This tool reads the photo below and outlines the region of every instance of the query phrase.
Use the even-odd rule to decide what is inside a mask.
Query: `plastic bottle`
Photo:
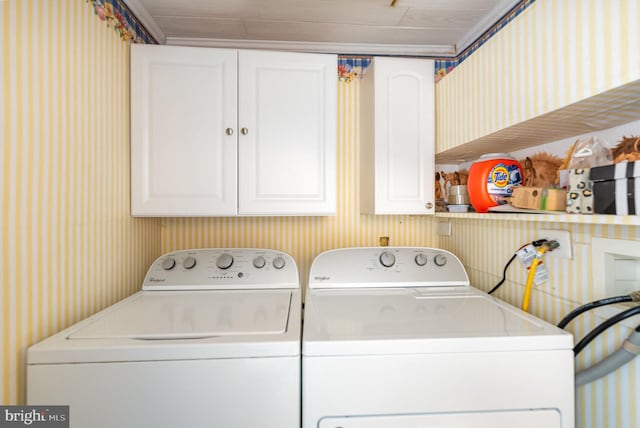
[[[506,203],[506,198],[511,196],[514,187],[522,184],[522,168],[519,162],[508,154],[504,153],[492,153],[490,154],[482,155],[479,160],[473,163],[469,171],[468,182],[468,190],[470,202],[475,210],[480,213],[486,213],[490,207]]]

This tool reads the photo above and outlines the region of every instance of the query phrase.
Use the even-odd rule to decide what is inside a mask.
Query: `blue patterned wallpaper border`
[[[344,81],[348,83],[357,78],[361,77],[364,72],[371,62],[371,58],[365,57],[338,57],[338,77],[340,81]]]
[[[86,0],[86,2],[92,5],[96,14],[101,20],[106,22],[108,26],[112,26],[123,41],[128,42],[150,44],[158,44],[155,39],[138,20],[122,0]]]
[[[435,80],[437,82],[476,51],[498,32],[508,24],[528,7],[536,1],[534,0],[523,0],[508,12],[497,22],[470,45],[454,58],[435,58]]]
[[[92,5],[96,14],[109,26],[113,25],[114,30],[118,32],[123,41],[128,41],[136,43],[157,44],[157,42],[129,9],[123,0],[85,0]],[[522,0],[489,29],[462,52],[455,57],[441,58],[433,58],[435,62],[435,81],[438,82],[479,48],[536,0]],[[362,76],[371,62],[371,58],[363,57],[345,57],[338,58],[338,80],[349,82]]]

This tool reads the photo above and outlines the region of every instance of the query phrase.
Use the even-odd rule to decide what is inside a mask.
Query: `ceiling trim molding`
[[[160,44],[165,44],[167,39],[165,35],[147,10],[142,4],[140,0],[123,0],[126,5],[147,30],[156,40]]]
[[[495,8],[479,22],[456,43],[456,54],[459,55],[468,47],[489,30],[514,8],[520,4],[522,0],[504,0],[499,7]]]
[[[248,49],[261,49],[285,51],[341,54],[348,55],[381,55],[433,57],[455,57],[456,53],[455,45],[426,45],[404,44],[331,43],[319,42],[278,41],[256,40],[230,39],[187,38],[181,37],[166,37],[166,45],[205,47]],[[126,0],[130,2],[134,0]]]

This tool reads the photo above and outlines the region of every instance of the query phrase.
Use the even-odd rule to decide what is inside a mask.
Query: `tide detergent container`
[[[482,155],[479,160],[473,163],[469,171],[468,182],[468,190],[470,202],[475,210],[480,213],[486,213],[490,207],[507,203],[506,198],[510,197],[513,191],[513,187],[518,186],[522,184],[522,169],[520,163],[508,154],[504,153],[492,153],[490,154]]]

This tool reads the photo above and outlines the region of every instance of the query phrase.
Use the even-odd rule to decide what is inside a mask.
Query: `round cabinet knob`
[[[259,269],[263,268],[266,264],[266,261],[264,257],[260,256],[257,256],[253,261],[253,266],[258,269]]]
[[[233,131],[234,132],[232,128],[226,128],[225,133],[230,136],[233,135]]]
[[[244,127],[241,129],[241,133],[244,135],[247,135],[249,131],[248,132],[248,128]]]
[[[216,266],[221,269],[228,269],[233,263],[233,257],[228,253],[222,253],[216,260]]]
[[[190,256],[189,256],[185,258],[183,262],[183,267],[186,269],[192,269],[196,264],[196,260],[194,257]]]
[[[447,262],[447,258],[445,255],[441,254],[437,254],[434,258],[434,263],[438,266],[444,266]]]
[[[165,259],[164,259],[161,265],[164,270],[170,270],[174,268],[176,264],[175,260],[172,258],[167,258]]]
[[[282,269],[285,265],[285,260],[281,257],[279,256],[273,259],[273,264],[274,268],[278,269]]]
[[[415,256],[415,263],[419,266],[424,266],[426,265],[428,260],[427,255],[423,253],[420,253]]]
[[[396,259],[395,255],[387,251],[385,251],[379,256],[379,260],[382,265],[386,267],[391,267],[395,264],[396,260]]]

